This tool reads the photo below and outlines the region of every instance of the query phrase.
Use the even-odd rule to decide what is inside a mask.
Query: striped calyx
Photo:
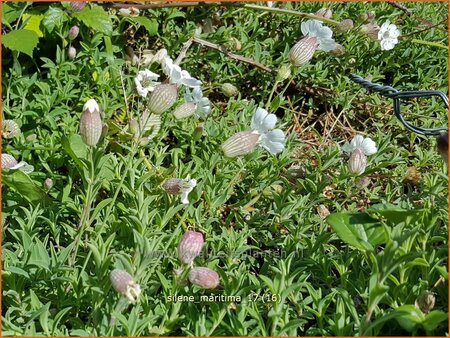
[[[100,109],[97,103],[94,99],[90,99],[84,106],[80,121],[80,134],[82,138],[83,142],[89,146],[95,146],[98,142],[102,134],[103,125],[100,114]]]
[[[216,288],[219,284],[219,277],[218,273],[209,268],[203,267],[195,267],[189,272],[188,277],[190,282],[195,285],[199,287],[207,289],[211,289]]]
[[[255,148],[259,141],[260,135],[251,131],[245,131],[243,132],[239,132],[235,134],[223,143],[222,148],[224,155],[231,158],[244,155],[249,153]]]
[[[289,59],[292,64],[296,66],[300,66],[305,64],[311,60],[318,46],[319,46],[317,38],[314,36],[305,36],[296,43],[291,49],[289,53]]]
[[[165,112],[172,107],[176,100],[177,96],[177,89],[176,85],[172,84],[161,84],[156,86],[154,90],[151,94],[149,98],[149,102],[148,107],[150,111],[154,114],[160,115]]]

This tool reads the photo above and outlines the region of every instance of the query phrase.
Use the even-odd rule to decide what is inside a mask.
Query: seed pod
[[[345,19],[339,23],[336,27],[340,32],[346,32],[353,28],[354,25],[352,20],[350,19]]]
[[[346,51],[344,47],[340,44],[336,44],[334,49],[330,52],[331,55],[336,56],[340,56],[344,55]]]
[[[173,113],[176,119],[180,119],[189,117],[189,116],[193,115],[197,108],[197,105],[193,102],[186,102],[181,105],[177,107]]]
[[[80,121],[80,134],[84,143],[90,146],[95,146],[98,142],[100,138],[102,133],[103,125],[100,114],[100,109],[97,103],[94,99],[90,99],[84,106]]]
[[[431,292],[426,290],[422,292],[416,300],[415,303],[416,308],[420,309],[423,313],[427,314],[434,308],[435,302],[436,299],[434,294]]]
[[[260,135],[251,131],[246,131],[242,132],[239,132],[235,134],[223,143],[222,148],[223,151],[226,156],[231,158],[247,154],[251,152],[255,148],[259,141]]]
[[[148,107],[151,112],[155,114],[159,115],[165,112],[172,107],[176,100],[177,96],[177,89],[176,85],[172,84],[161,84],[156,86],[154,90],[151,94],[149,98],[149,102]]]
[[[2,165],[2,169],[10,169],[16,166],[18,163],[17,161],[12,155],[3,153],[4,154],[1,154]]]
[[[378,35],[380,28],[377,24],[369,23],[361,26],[361,32],[362,32],[367,35],[367,36],[373,40],[378,40]]]
[[[289,53],[289,59],[291,63],[295,66],[300,66],[305,64],[311,60],[318,46],[317,38],[313,36],[306,36],[299,40],[291,49]]]
[[[78,12],[82,10],[85,7],[86,3],[87,2],[77,1],[75,2],[70,2],[70,5],[73,12]]]
[[[188,276],[189,280],[192,284],[196,285],[202,288],[209,289],[216,288],[219,284],[219,275],[214,271],[208,268],[202,267],[195,267],[190,271]]]
[[[331,9],[327,8],[323,8],[319,10],[315,13],[316,16],[320,16],[328,19],[331,18],[332,14],[332,13]]]
[[[76,56],[76,49],[72,46],[71,45],[68,49],[68,56],[69,60],[73,60]]]
[[[79,32],[79,27],[75,25],[70,28],[68,36],[70,40],[73,40],[78,36]]]
[[[200,253],[204,243],[204,241],[202,233],[194,231],[187,231],[183,235],[178,247],[178,256],[179,260],[185,264],[191,264],[193,261]]]
[[[2,137],[6,139],[11,139],[18,135],[20,132],[20,128],[17,123],[13,120],[3,120],[2,123]]]
[[[349,159],[348,165],[349,171],[351,174],[360,175],[365,171],[367,164],[367,157],[364,153],[360,148],[355,148],[352,152]]]
[[[119,293],[125,296],[133,303],[136,301],[140,294],[141,290],[139,284],[135,283],[132,276],[128,272],[118,269],[116,269],[111,272],[110,277],[113,288]]]
[[[233,84],[229,83],[224,83],[223,85],[222,83],[221,89],[222,93],[228,97],[232,97],[237,95],[239,92],[237,88]]]
[[[437,139],[437,145],[438,151],[445,161],[448,163],[448,136],[449,138],[448,132],[444,132],[446,133],[442,133]]]

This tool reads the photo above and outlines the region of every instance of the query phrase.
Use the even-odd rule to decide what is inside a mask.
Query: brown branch
[[[197,43],[205,47],[206,47],[217,50],[225,55],[230,58],[239,61],[249,64],[250,64],[267,72],[273,74],[275,70],[273,70],[267,66],[257,62],[255,60],[235,54],[230,52],[223,46],[218,45],[202,39],[197,37],[193,37],[193,42]]]

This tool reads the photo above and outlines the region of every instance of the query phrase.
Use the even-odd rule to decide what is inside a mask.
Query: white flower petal
[[[260,133],[263,133],[264,127],[263,128],[264,122],[264,120],[269,114],[265,109],[258,107],[255,112],[255,113],[252,118],[251,125],[251,129]]]
[[[376,143],[372,140],[369,138],[365,138],[361,145],[361,148],[366,156],[368,156],[376,153],[377,151]]]
[[[283,151],[284,150],[285,136],[282,130],[278,129],[275,129],[261,136],[260,145],[271,153],[273,154],[277,154]]]

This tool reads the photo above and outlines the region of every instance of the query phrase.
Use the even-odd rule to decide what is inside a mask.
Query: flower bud
[[[194,231],[187,231],[183,235],[178,247],[178,256],[179,260],[185,264],[191,264],[193,261],[200,253],[204,243],[204,241],[202,233]]]
[[[353,28],[354,25],[352,20],[350,19],[345,19],[339,23],[336,27],[338,31],[342,32],[346,32]]]
[[[370,185],[371,181],[370,177],[366,176],[364,176],[356,182],[356,186],[360,189],[366,188]]]
[[[239,51],[240,49],[241,51],[242,46],[241,42],[236,38],[234,37],[230,37],[227,42],[226,44],[228,48]]]
[[[73,60],[76,56],[76,49],[72,46],[71,45],[68,49],[68,56],[69,60]]]
[[[97,103],[94,99],[90,99],[84,106],[80,121],[80,134],[84,143],[90,146],[95,146],[98,142],[100,138],[102,133],[103,125],[100,114],[100,109]]]
[[[420,309],[424,314],[428,314],[434,307],[435,303],[435,295],[431,292],[426,290],[422,292],[416,300],[415,303],[416,308]]]
[[[156,86],[154,90],[151,94],[149,98],[149,102],[148,107],[151,112],[155,114],[159,115],[165,112],[172,107],[175,102],[177,98],[177,89],[176,85],[172,84],[161,84]]]
[[[49,190],[53,187],[54,183],[52,179],[50,178],[46,178],[46,180],[44,182],[44,188],[45,190]]]
[[[113,288],[119,293],[127,297],[131,303],[135,303],[141,292],[140,285],[135,283],[132,276],[128,272],[118,269],[116,269],[111,272],[110,277]]]
[[[145,110],[141,117],[141,124],[143,127],[143,133],[146,132],[151,131],[149,137],[148,135],[148,140],[149,140],[156,136],[160,129],[161,125],[161,119],[160,115],[150,114],[149,109]]]
[[[346,51],[344,47],[340,44],[336,44],[334,49],[330,52],[331,55],[336,56],[340,56],[344,55]]]
[[[223,85],[222,83],[221,89],[222,93],[228,97],[232,97],[237,95],[239,92],[237,88],[233,84],[229,83],[224,83]]]
[[[176,119],[180,119],[189,117],[189,116],[193,115],[197,108],[197,105],[193,102],[186,102],[181,105],[177,107],[173,113]]]
[[[445,161],[446,162],[448,163],[448,132],[444,132],[446,133],[442,133],[437,139],[437,145],[438,151]]]
[[[2,123],[2,137],[6,139],[11,139],[18,135],[20,132],[20,128],[17,123],[13,120],[3,120]]]
[[[362,32],[368,36],[370,38],[374,40],[378,40],[378,35],[380,28],[378,25],[372,23],[368,23],[361,26],[361,32]]]
[[[372,22],[375,18],[375,12],[371,11],[367,12],[366,12],[359,15],[359,20],[364,23],[365,22]]]
[[[246,131],[242,132],[239,132],[235,134],[223,143],[222,149],[226,157],[230,157],[231,158],[247,154],[251,152],[255,148],[259,141],[260,135],[251,131]]]
[[[190,282],[195,285],[199,287],[207,289],[216,288],[219,284],[219,275],[214,271],[208,268],[202,267],[197,267],[192,269],[189,273],[188,277]]]
[[[26,141],[29,142],[33,142],[37,139],[37,135],[33,133],[34,134],[31,134],[26,137]]]
[[[200,140],[203,134],[204,129],[204,125],[205,124],[202,123],[198,124],[196,128],[195,128],[192,136],[195,141],[196,141]]]
[[[17,161],[12,155],[3,153],[4,154],[1,154],[2,165],[2,169],[10,169],[16,166],[18,163]]]
[[[291,63],[295,66],[300,66],[305,64],[311,60],[318,46],[317,38],[313,36],[305,36],[296,43],[291,49],[289,53],[289,59]]]
[[[70,28],[68,36],[70,40],[73,40],[78,36],[79,32],[79,27],[75,25]]]
[[[364,153],[360,148],[355,148],[352,152],[350,156],[348,165],[349,171],[352,174],[356,175],[360,175],[365,171],[367,164],[367,157]]]
[[[138,135],[139,131],[139,125],[138,121],[134,118],[130,120],[129,125],[130,131],[134,136]]]
[[[316,207],[316,209],[317,213],[322,220],[326,219],[330,214],[330,212],[328,208],[323,204],[321,204]]]
[[[320,16],[325,18],[330,19],[332,15],[332,13],[331,9],[327,8],[323,8],[319,10],[315,13],[316,16]]]
[[[138,8],[133,7],[130,7],[126,8],[121,8],[118,13],[120,15],[126,17],[135,17],[139,16],[140,12]]]
[[[289,78],[291,74],[291,72],[290,65],[286,64],[283,64],[278,70],[276,77],[276,81],[279,82],[281,82]]]
[[[86,2],[81,1],[78,1],[74,2],[70,2],[70,5],[73,12],[78,12],[82,10],[85,7],[86,3]]]

